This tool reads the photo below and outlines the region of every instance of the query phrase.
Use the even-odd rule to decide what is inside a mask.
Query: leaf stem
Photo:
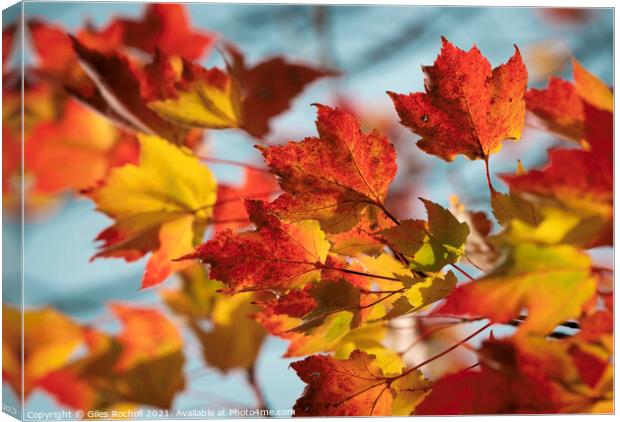
[[[219,164],[224,164],[234,166],[241,167],[257,171],[259,172],[270,173],[269,169],[259,167],[254,165],[237,161],[225,159],[222,159],[214,157],[202,156],[198,155],[197,158],[200,160],[214,163]]]
[[[398,279],[393,277],[385,276],[374,274],[366,273],[359,271],[352,270],[345,268],[333,267],[322,264],[317,264],[317,267],[321,269],[333,270],[342,272],[350,274],[368,277],[373,278],[381,279],[391,281],[401,281]]]
[[[497,193],[492,184],[489,167],[489,158],[487,155],[484,159],[485,171],[487,183],[491,196]]]
[[[390,212],[382,203],[378,202],[374,204],[377,205],[389,219],[393,221],[396,225],[400,225],[401,223],[398,218],[397,218],[392,214]]]
[[[466,276],[470,281],[474,281],[476,279],[473,277],[456,264],[456,263],[449,264],[462,274]]]
[[[494,324],[493,322],[490,322],[485,325],[454,345],[435,355],[415,366],[404,371],[400,374],[394,377],[390,377],[390,382],[403,377],[416,370],[438,359],[464,344]]]

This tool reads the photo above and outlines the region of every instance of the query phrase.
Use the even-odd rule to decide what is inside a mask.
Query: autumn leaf
[[[123,29],[123,41],[125,45],[142,50],[147,53],[153,54],[158,49],[168,55],[177,55],[187,60],[196,60],[208,53],[215,43],[217,37],[215,33],[192,28],[185,4],[157,4],[148,4],[145,13],[140,20],[118,19],[118,23]]]
[[[569,82],[552,76],[549,80],[548,87],[544,89],[539,89],[533,88],[527,91],[525,98],[527,106],[527,110],[531,112],[543,121],[547,129],[551,131],[573,140],[579,141],[583,134],[583,123],[584,118],[582,101],[573,84]]]
[[[210,318],[212,325],[211,329],[206,330],[195,320],[190,321],[190,327],[199,340],[202,347],[202,352],[207,365],[216,368],[225,373],[231,370],[239,368],[249,370],[254,365],[265,336],[265,329],[250,316],[258,310],[257,305],[253,304],[254,298],[253,293],[240,293],[232,296],[221,294],[217,295]]]
[[[236,234],[229,230],[221,231],[212,239],[201,245],[192,254],[186,255],[185,259],[198,259],[210,265],[212,277],[226,284],[229,291],[234,292],[268,289],[285,290],[319,280],[321,265],[325,262],[329,246],[317,222],[311,221],[289,224],[282,223],[266,210],[266,203],[255,200],[246,200],[246,206],[251,220],[258,228],[254,231]]]
[[[415,410],[415,415],[457,415],[553,413],[557,411],[551,399],[552,390],[549,384],[541,380],[520,374],[514,356],[515,352],[511,344],[489,341],[484,344],[481,353],[494,352],[490,357],[480,358],[481,370],[469,369],[446,375],[435,382],[431,391]]]
[[[569,351],[577,344],[574,340],[552,342],[536,336],[486,341],[478,351],[480,366],[478,370],[469,369],[444,376],[436,381],[431,392],[415,411],[416,415],[433,415],[533,413],[606,413],[611,411],[611,383],[603,383],[594,387],[587,384],[588,377],[592,372],[582,372],[586,367],[596,372],[597,364],[587,360],[584,355],[580,361],[574,360]],[[610,368],[609,363],[605,361],[605,367]]]
[[[396,172],[396,155],[393,147],[386,137],[375,131],[367,135],[361,132],[359,124],[352,115],[346,112],[317,104],[318,112],[317,126],[319,137],[272,147],[259,146],[268,165],[279,178],[281,187],[286,193],[277,198],[269,207],[270,211],[287,221],[298,221],[312,219],[320,221],[322,227],[326,232],[335,233],[346,231],[355,226],[371,207],[383,209],[388,188]]]
[[[300,94],[307,85],[319,78],[334,75],[334,72],[316,69],[308,66],[288,63],[283,58],[277,57],[260,63],[253,67],[247,67],[242,54],[233,47],[228,47],[232,59],[227,64],[227,72],[214,68],[207,69],[184,60],[180,77],[175,77],[171,73],[159,72],[160,83],[172,84],[173,89],[161,92],[149,101],[149,107],[168,120],[193,127],[221,129],[226,128],[241,128],[253,136],[261,138],[268,133],[270,120],[288,109],[293,98]]]
[[[84,339],[81,327],[64,315],[49,307],[33,310],[23,309],[23,332],[22,328],[22,310],[3,305],[3,375],[10,384],[16,394],[21,397],[22,374],[24,384],[23,395],[28,398],[33,389],[37,388],[45,377],[67,364]]]
[[[40,73],[65,81],[71,81],[81,77],[81,72],[77,64],[76,57],[72,47],[70,38],[66,33],[63,28],[38,20],[30,20],[28,23],[28,30],[32,41],[33,47],[37,55],[37,67]]]
[[[337,347],[346,335],[351,332],[351,322],[353,318],[353,313],[346,311],[336,312],[325,317],[320,326],[314,328],[309,332],[302,333],[294,330],[303,324],[302,317],[312,311],[317,305],[315,299],[307,292],[309,285],[302,289],[293,289],[281,297],[258,301],[262,309],[254,315],[255,320],[263,326],[270,334],[280,337],[290,342],[284,357],[296,357],[331,350]]]
[[[116,340],[124,347],[115,364],[115,371],[124,372],[144,362],[148,362],[160,356],[164,356],[181,349],[183,344],[181,336],[176,327],[157,310],[148,308],[140,308],[119,303],[113,303],[108,306],[122,324],[123,330],[116,336]]]
[[[77,37],[71,37],[73,48],[81,66],[97,88],[95,89],[84,89],[74,88],[70,90],[73,95],[116,123],[126,128],[145,134],[156,135],[175,143],[182,144],[186,141],[187,129],[175,125],[163,119],[159,115],[149,108],[146,101],[142,95],[141,87],[144,76],[140,68],[125,56],[117,52],[103,53],[87,47]]]
[[[73,47],[71,37],[64,28],[38,19],[32,19],[27,22],[28,31],[37,57],[35,72],[50,84],[85,93],[93,90],[94,86],[79,64],[78,59]],[[77,31],[76,38],[86,47],[100,53],[111,54],[122,45],[122,28],[113,22],[101,29],[96,29],[92,27],[86,27]],[[60,89],[57,95],[64,95],[64,89]]]
[[[338,280],[323,280],[319,283],[311,287],[308,292],[313,298],[316,305],[312,310],[303,316],[305,322],[299,326],[295,327],[292,331],[305,332],[322,325],[327,317],[341,311],[350,313],[350,326],[353,327],[359,326],[361,319],[360,310],[361,294],[360,289],[343,279]]]
[[[585,106],[595,107],[602,111],[613,112],[613,95],[610,89],[599,79],[584,68],[577,60],[573,59],[573,72],[574,84],[552,76],[546,89],[530,89],[526,94],[527,109],[542,120],[548,130],[555,132],[571,140],[579,142],[585,137],[584,128],[586,117]]]
[[[496,236],[494,240],[510,239],[514,242],[532,242],[549,245],[558,244],[569,244],[577,246],[591,246],[593,242],[601,238],[601,233],[608,231],[607,222],[603,219],[584,215],[564,208],[552,206],[546,206],[541,208],[537,221],[533,224],[519,219],[515,219],[508,222],[504,231]]]
[[[251,67],[247,66],[243,57],[240,53],[235,51],[231,53],[233,60],[231,72],[240,79],[241,92],[243,99],[242,105],[244,119],[242,127],[255,137],[262,138],[270,132],[270,120],[288,110],[294,98],[301,94],[306,86],[323,77],[337,76],[338,73],[330,70],[314,68],[309,65],[290,63],[281,57],[274,57],[261,62]]]
[[[389,228],[394,227],[395,223],[386,216],[384,212],[374,206],[361,216],[359,223],[349,230],[344,232],[336,233],[327,233],[326,236],[332,245],[331,251],[337,254],[354,257],[360,254],[375,256],[380,255],[384,250],[386,246],[379,235],[375,234]]]
[[[218,200],[214,208],[215,231],[220,231],[226,229],[234,230],[246,226],[250,223],[243,201],[246,199],[267,199],[278,191],[278,185],[274,176],[267,172],[252,168],[243,168],[243,181],[239,186],[219,184],[217,194]]]
[[[446,265],[457,262],[463,253],[466,239],[469,233],[469,225],[460,222],[446,209],[437,204],[421,198],[428,215],[428,223],[421,220],[404,220],[398,225],[380,232],[387,242],[410,260],[410,267],[415,270],[426,271],[439,271]]]
[[[443,277],[439,275],[426,277],[415,276],[411,277],[398,277],[402,282],[405,289],[402,295],[394,302],[392,307],[382,319],[393,319],[419,310],[448,296],[456,286],[457,280],[455,275],[450,270]]]
[[[599,109],[610,112],[613,112],[613,94],[609,87],[598,78],[586,70],[577,60],[573,59],[573,76],[575,80],[575,88],[584,101]]]
[[[383,324],[370,322],[379,319],[385,314],[384,306],[389,306],[391,295],[386,298],[354,286],[351,280],[341,279],[332,280],[326,279],[314,284],[307,285],[302,289],[293,289],[281,296],[257,302],[263,308],[255,315],[255,319],[270,333],[290,341],[285,357],[293,357],[333,350],[337,353],[343,354],[353,344],[364,350],[383,350],[380,343],[386,332]],[[393,364],[398,364],[399,358],[394,361],[380,360],[381,365],[386,364],[388,368],[393,368]],[[373,284],[367,282],[368,287]],[[330,274],[329,270],[323,272]]]
[[[323,355],[315,355],[290,365],[307,385],[303,395],[295,404],[294,408],[296,416],[390,416],[394,408],[398,415],[409,414],[426,393],[429,388],[429,384],[419,371],[405,372],[401,375],[388,378],[383,373],[374,357],[358,350],[352,352],[347,360],[339,360]]]
[[[52,194],[68,189],[78,190],[88,188],[101,179],[107,174],[111,163],[110,156],[119,137],[118,131],[100,116],[74,101],[68,101],[65,107],[64,114],[59,121],[46,121],[36,125],[24,146],[27,170],[32,173],[35,179],[33,189],[38,191]]]
[[[185,359],[182,350],[183,345],[180,333],[172,323],[160,312],[154,309],[131,307],[120,304],[112,304],[111,309],[121,322],[123,326],[121,333],[113,336],[88,328],[86,337],[88,348],[87,354],[68,365],[47,375],[41,383],[42,387],[61,404],[86,411],[128,406],[143,405],[169,409],[176,394],[184,389],[185,381],[182,369]],[[73,389],[67,389],[66,385],[72,385]],[[145,383],[145,378],[151,382]]]
[[[549,163],[542,169],[531,170],[522,174],[501,176],[507,183],[514,194],[528,195],[530,201],[534,200],[541,206],[561,207],[568,210],[584,222],[574,229],[581,232],[579,242],[590,247],[612,244],[611,233],[613,186],[613,166],[611,153],[613,146],[613,114],[596,108],[584,103],[585,117],[585,137],[588,144],[586,149],[554,149],[549,152]],[[584,225],[589,237],[583,235]]]
[[[178,274],[181,284],[180,288],[174,289],[160,289],[159,292],[165,303],[174,313],[182,316],[190,320],[198,320],[208,318],[210,314],[218,296],[216,291],[222,288],[221,283],[215,280],[210,279],[205,267],[198,262],[179,271]]]
[[[575,248],[566,245],[546,246],[524,242],[513,245],[504,263],[483,277],[458,287],[434,313],[439,315],[484,316],[494,322],[505,323],[519,315],[523,309],[527,309],[528,317],[525,323],[520,326],[519,331],[523,333],[549,334],[558,323],[579,316],[584,305],[594,295],[596,287],[595,279],[590,275],[590,258]]]
[[[457,48],[442,36],[442,49],[433,66],[424,66],[426,92],[406,95],[389,92],[403,125],[422,137],[417,144],[423,151],[451,162],[457,154],[462,154],[471,159],[486,159],[499,150],[504,139],[519,139],[523,128],[525,108],[524,95],[527,83],[527,72],[517,48],[511,59],[506,63],[493,69],[488,61],[475,46],[467,52]]]
[[[161,93],[157,98],[148,100],[148,107],[166,120],[189,126],[216,129],[241,127],[242,121],[242,114],[239,82],[234,79],[227,73],[217,68],[206,69],[196,64],[183,61],[181,78],[168,93]],[[163,76],[164,83],[169,83]]]
[[[154,286],[164,281],[172,272],[188,266],[188,262],[172,262],[177,258],[192,251],[195,244],[201,240],[202,234],[212,215],[212,207],[216,199],[216,182],[208,168],[186,150],[177,147],[157,137],[140,135],[140,163],[113,169],[103,184],[85,192],[97,205],[97,209],[115,220],[114,224],[100,233],[97,238],[102,244],[99,251],[93,258],[108,257],[121,257],[128,261],[134,261],[149,252],[154,252],[149,260],[142,283],[142,288]]]

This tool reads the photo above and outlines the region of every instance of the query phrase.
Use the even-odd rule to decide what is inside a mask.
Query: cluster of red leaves
[[[140,21],[117,19],[101,29],[87,27],[72,35],[38,21],[29,24],[39,60],[25,95],[46,101],[27,101],[26,175],[34,177],[33,192],[43,194],[79,189],[115,222],[96,238],[102,243],[96,257],[119,257],[131,262],[151,253],[141,287],[154,287],[178,272],[181,288],[161,292],[168,307],[181,318],[201,344],[205,362],[223,372],[242,367],[254,384],[253,366],[266,332],[290,341],[286,357],[310,356],[291,365],[308,387],[295,405],[296,415],[358,415],[608,412],[613,401],[612,316],[606,269],[593,266],[588,248],[612,245],[613,187],[613,95],[607,86],[574,62],[575,83],[551,79],[548,89],[527,91],[527,71],[518,49],[506,63],[494,68],[476,47],[464,52],[443,38],[441,52],[432,66],[424,66],[425,92],[405,95],[389,92],[402,124],[421,138],[417,144],[422,151],[450,162],[459,155],[484,162],[496,226],[480,211],[450,210],[423,198],[427,220],[399,219],[387,198],[398,169],[394,144],[379,130],[366,130],[350,111],[317,104],[317,136],[273,146],[264,142],[272,119],[285,111],[307,84],[335,72],[291,63],[278,56],[248,67],[241,52],[227,42],[222,45],[226,68],[205,68],[195,62],[213,46],[216,35],[192,29],[181,5],[154,5]],[[43,387],[65,405],[85,409],[141,404],[168,408],[175,393],[183,388],[181,343],[176,332],[159,314],[113,307],[127,329],[116,337],[86,330],[87,355],[76,360],[68,359],[84,330],[80,328],[62,348],[51,342],[61,364],[43,368],[35,361],[24,390]],[[545,168],[501,176],[511,190],[502,194],[492,186],[488,162],[506,139],[520,139],[527,110],[540,120],[546,130],[574,141],[578,148],[551,150]],[[248,165],[238,186],[219,185],[198,154],[205,130],[237,129],[256,139],[269,171]],[[457,324],[485,320],[488,324],[417,364],[402,358],[421,341]],[[390,344],[394,320],[437,318],[441,323],[420,330],[422,339],[403,351]],[[450,368],[429,381],[426,366],[462,346],[470,347],[476,360],[472,367]],[[518,326],[513,334],[498,339],[493,336],[478,346],[467,343],[496,323]],[[160,380],[142,390],[136,383],[145,370]],[[459,266],[460,259],[479,269],[473,278]],[[75,163],[61,173],[56,169],[69,155]],[[9,120],[3,131],[11,136],[19,126]],[[483,269],[472,251],[485,250]],[[16,366],[6,370],[17,390]],[[204,233],[213,225],[214,236],[203,243]],[[18,155],[16,143],[7,143],[6,151]],[[15,101],[16,90],[7,89],[5,99]],[[9,45],[13,33],[8,29],[2,40]],[[574,335],[560,331],[566,327],[580,330]],[[452,269],[468,278],[459,283]],[[9,162],[8,175],[20,170]],[[45,45],[58,46],[53,56]],[[68,382],[80,388],[66,392]],[[74,327],[60,315],[63,325]]]

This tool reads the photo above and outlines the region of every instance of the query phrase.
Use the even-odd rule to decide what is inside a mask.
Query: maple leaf
[[[188,60],[197,60],[209,52],[217,40],[217,36],[213,33],[192,28],[185,6],[180,4],[149,4],[141,20],[119,19],[118,23],[123,27],[123,43],[130,47],[136,48],[153,55],[157,49],[168,55],[177,55]]]
[[[544,122],[548,130],[555,132],[570,139],[578,141],[582,137],[583,131],[583,122],[584,118],[582,101],[573,84],[569,82],[552,76],[549,80],[548,87],[544,89],[539,89],[533,88],[527,91],[525,98],[527,106],[527,110],[533,113]]]
[[[182,369],[185,359],[182,352],[182,338],[176,327],[160,312],[154,309],[131,307],[120,304],[112,304],[111,309],[124,325],[120,335],[113,336],[88,328],[86,337],[88,352],[85,356],[58,370],[47,375],[41,383],[42,387],[62,404],[84,410],[102,409],[141,404],[161,408],[170,408],[174,396],[184,388],[185,382]],[[144,379],[150,379],[150,383],[144,383]],[[67,389],[70,384],[73,388]]]
[[[241,127],[242,123],[241,95],[238,81],[225,72],[217,68],[206,69],[199,65],[185,61],[182,64],[182,71],[179,82],[169,81],[170,76],[177,78],[174,74],[168,75],[160,73],[157,79],[163,80],[165,84],[171,84],[170,90],[157,93],[153,98],[149,98],[148,107],[167,120],[189,126],[216,129]],[[173,64],[162,64],[163,68],[159,72],[169,72],[165,67]]]
[[[119,125],[141,133],[160,136],[172,142],[180,144],[185,142],[188,130],[162,119],[159,115],[149,108],[146,101],[142,95],[141,87],[145,82],[141,82],[145,77],[142,70],[125,56],[117,52],[103,53],[87,47],[77,37],[71,37],[73,48],[81,66],[95,85],[95,89],[91,88],[86,89],[82,88],[68,87],[72,94]]]
[[[613,94],[607,85],[598,78],[586,70],[577,60],[573,59],[573,76],[575,80],[575,88],[584,101],[599,109],[610,112],[613,112]]]
[[[334,72],[316,69],[308,66],[289,63],[279,57],[262,62],[255,66],[248,68],[241,53],[232,47],[228,47],[234,59],[228,66],[227,72],[214,68],[207,69],[184,60],[180,77],[164,69],[173,65],[170,59],[163,59],[168,64],[163,64],[157,77],[165,84],[172,84],[172,89],[160,92],[149,100],[149,107],[167,119],[185,125],[203,128],[242,128],[253,136],[260,138],[268,133],[270,120],[288,109],[293,98],[302,92],[305,86],[322,77],[335,75]]]
[[[592,361],[592,356],[574,354],[575,346],[586,346],[583,342],[570,339],[566,341],[549,341],[539,335],[486,341],[478,351],[480,370],[469,369],[444,376],[434,383],[433,390],[415,410],[416,414],[427,415],[478,414],[533,413],[604,413],[611,411],[611,385],[605,382],[598,362]],[[601,385],[588,385],[594,372],[601,381]],[[610,369],[609,360],[605,358],[604,367]],[[577,356],[583,359],[576,361]]]
[[[390,416],[395,408],[397,414],[411,413],[416,404],[423,398],[430,386],[428,382],[419,371],[404,372],[401,376],[385,377],[375,358],[362,351],[356,350],[345,360],[338,360],[328,356],[320,355],[311,356],[302,361],[291,363],[292,367],[307,385],[302,397],[294,405],[295,414],[299,416]]]
[[[370,321],[380,319],[385,313],[383,306],[390,301],[375,294],[356,285],[363,280],[363,286],[372,286],[371,278],[363,277],[327,278],[345,274],[341,272],[337,274],[335,270],[323,270],[324,279],[315,284],[308,284],[302,289],[293,289],[276,298],[258,301],[262,310],[255,315],[255,319],[271,333],[289,341],[286,357],[302,356],[323,351],[333,350],[344,354],[345,348],[354,344],[363,349],[382,350],[379,343],[385,334],[382,326]],[[328,263],[335,266],[330,256]],[[398,359],[387,364],[398,364]]]
[[[236,229],[245,226],[249,224],[249,219],[243,201],[245,199],[261,199],[268,198],[278,190],[278,186],[277,182],[272,174],[252,168],[243,168],[243,183],[239,186],[225,185],[219,184],[217,193],[218,201],[214,207],[215,230],[220,231],[226,229]]]
[[[172,272],[188,266],[188,262],[173,262],[172,260],[192,251],[194,246],[201,239],[202,234],[212,215],[212,207],[216,198],[216,182],[210,171],[187,151],[154,136],[140,135],[140,163],[113,169],[102,185],[85,192],[97,205],[97,209],[115,220],[115,224],[102,231],[97,238],[102,244],[99,251],[93,258],[106,257],[122,257],[128,261],[133,261],[152,251],[142,283],[143,288],[156,285],[164,281]]]
[[[543,205],[559,207],[567,209],[584,220],[579,229],[586,229],[590,234],[589,239],[582,235],[581,243],[591,246],[612,244],[611,233],[611,224],[613,189],[613,165],[611,152],[613,148],[613,114],[584,103],[585,117],[585,136],[588,143],[588,149],[554,149],[549,152],[549,162],[542,170],[532,170],[518,175],[501,175],[502,179],[510,186],[511,191],[520,194],[527,194]],[[598,233],[594,229],[598,225]]]
[[[54,77],[62,79],[71,78],[71,74],[80,71],[74,67],[77,65],[75,54],[72,47],[70,39],[61,27],[52,25],[42,21],[36,19],[28,21],[28,29],[38,60],[37,67],[41,73]]]
[[[140,308],[117,303],[113,303],[108,306],[122,324],[123,330],[116,336],[116,340],[123,345],[123,349],[115,364],[115,371],[120,372],[126,371],[144,362],[148,362],[159,356],[163,356],[181,349],[183,342],[180,334],[175,326],[157,310],[148,308]]]
[[[254,315],[255,320],[263,326],[269,333],[289,341],[289,345],[284,356],[289,357],[303,356],[314,353],[331,350],[337,347],[351,331],[352,313],[347,311],[335,312],[325,317],[320,325],[307,332],[302,332],[294,330],[303,324],[303,316],[312,311],[317,305],[316,301],[308,291],[309,284],[303,289],[293,289],[278,298],[260,301],[261,310]]]
[[[508,222],[504,231],[496,236],[494,240],[510,239],[514,242],[531,242],[550,245],[557,244],[568,244],[585,247],[589,247],[601,240],[601,233],[606,233],[609,229],[605,220],[581,214],[564,208],[553,206],[543,206],[536,223],[529,223],[520,219],[515,219]]]
[[[370,355],[374,356],[378,365],[386,376],[399,375],[405,367],[403,360],[399,353],[391,348],[388,343],[391,330],[384,324],[376,323],[367,323],[351,331],[339,341],[333,352],[333,357],[340,360],[346,359],[356,350],[360,350]],[[396,404],[393,408],[393,414],[402,414],[395,411]],[[415,405],[415,400],[410,403]]]
[[[360,217],[360,222],[348,231],[337,233],[328,233],[327,238],[332,244],[331,251],[337,254],[354,257],[360,254],[364,254],[374,256],[380,255],[384,250],[386,245],[376,233],[392,227],[396,224],[384,214],[382,211],[375,207],[369,209]]]
[[[431,391],[415,410],[415,415],[463,415],[533,413],[555,413],[557,409],[550,400],[551,388],[548,383],[519,373],[512,346],[508,344],[498,343],[487,341],[479,353],[485,353],[492,349],[494,355],[480,360],[481,370],[468,369],[447,375],[435,381]]]
[[[417,277],[398,277],[402,282],[405,289],[402,295],[394,302],[392,307],[382,319],[393,319],[419,310],[446,297],[452,292],[456,285],[457,280],[455,275],[450,270],[445,276]]]
[[[337,76],[338,73],[330,70],[314,68],[309,65],[290,63],[281,57],[274,57],[261,62],[251,67],[247,66],[242,55],[232,47],[228,47],[233,59],[231,72],[240,79],[241,93],[243,97],[243,127],[253,136],[261,138],[270,132],[270,120],[286,111],[290,106],[292,100],[302,92],[306,86],[323,77]]]
[[[266,210],[266,203],[256,200],[245,200],[250,219],[258,228],[254,231],[235,234],[229,230],[217,233],[214,238],[199,246],[194,253],[187,255],[184,259],[198,258],[211,265],[211,276],[225,283],[229,291],[234,292],[268,289],[278,289],[285,290],[318,280],[329,249],[329,245],[315,220],[291,224],[282,223]]]
[[[280,185],[286,193],[277,198],[269,207],[270,211],[288,221],[298,221],[312,219],[320,221],[322,228],[327,232],[334,233],[346,231],[354,227],[367,212],[370,207],[384,208],[383,203],[387,195],[387,190],[396,172],[396,155],[393,147],[386,137],[375,131],[367,135],[362,133],[359,124],[350,113],[317,104],[318,112],[317,126],[319,137],[272,147],[258,146],[265,158],[268,165],[279,178]]]
[[[248,370],[253,367],[263,342],[266,333],[262,326],[249,316],[258,311],[258,306],[253,304],[254,295],[248,292],[236,294],[232,296],[221,294],[217,294],[210,317],[212,328],[206,331],[196,320],[191,320],[189,325],[201,344],[204,358],[207,364],[225,373],[231,370],[239,368]]]
[[[20,309],[3,305],[3,375],[19,397],[22,393],[22,375],[23,377],[23,393],[25,397],[29,396],[33,389],[39,386],[43,379],[51,373],[67,364],[73,354],[83,342],[83,335],[81,327],[64,315],[49,307],[33,310],[23,310],[23,316]],[[22,329],[22,315],[23,317],[23,332]]]
[[[539,89],[533,88],[527,91],[525,98],[527,109],[533,113],[542,120],[550,131],[558,133],[570,139],[577,140],[581,138],[583,131],[583,106],[579,95],[573,84],[552,76],[549,80],[549,86],[544,89]]]
[[[309,332],[313,329],[322,326],[326,318],[339,312],[347,312],[347,314],[341,314],[344,320],[348,320],[348,327],[358,327],[362,318],[361,312],[362,308],[361,302],[363,297],[359,289],[344,279],[336,280],[332,280],[324,279],[319,283],[310,287],[308,292],[314,300],[315,306],[307,313],[303,315],[304,323],[294,328],[292,331],[299,332]]]
[[[546,89],[530,89],[526,94],[527,109],[540,118],[548,129],[572,140],[579,142],[585,136],[584,129],[586,117],[585,107],[589,105],[604,111],[613,112],[613,95],[610,89],[599,79],[587,71],[577,60],[573,59],[573,76],[575,83],[568,82],[552,76]]]
[[[527,83],[527,72],[517,47],[511,59],[506,63],[493,69],[488,61],[475,46],[466,52],[457,48],[442,36],[442,49],[433,66],[424,66],[426,92],[406,95],[389,92],[403,125],[423,138],[416,144],[424,151],[450,162],[458,154],[466,155],[470,159],[487,159],[493,153],[499,150],[504,139],[520,139],[524,121],[525,104],[523,99]]]
[[[410,267],[415,270],[426,271],[438,271],[446,265],[457,261],[464,252],[465,241],[469,233],[468,224],[460,222],[446,209],[437,204],[421,198],[428,215],[428,223],[421,220],[404,220],[398,225],[381,231],[380,233],[390,245],[410,259]]]
[[[63,27],[54,25],[37,19],[27,21],[28,32],[37,56],[35,71],[37,75],[53,85],[64,86],[73,91],[86,93],[94,90],[95,88],[85,72],[80,66],[72,44],[71,38]],[[100,30],[89,27],[81,29],[77,32],[76,37],[84,46],[102,53],[111,53],[121,46],[122,40],[122,28],[115,24],[111,24]]]
[[[518,316],[524,308],[528,310],[528,317],[526,322],[520,326],[519,331],[547,334],[560,322],[579,316],[584,305],[594,295],[596,287],[595,279],[590,275],[590,260],[588,256],[569,245],[547,246],[524,242],[513,245],[505,262],[482,278],[460,286],[447,298],[446,302],[433,312],[439,315],[484,316],[494,322],[505,323]]]
[[[110,156],[118,138],[118,131],[101,117],[74,101],[70,101],[65,105],[64,114],[59,121],[44,121],[34,127],[25,144],[25,159],[28,171],[32,173],[35,179],[33,188],[40,192],[55,193],[67,189],[78,190],[88,188],[107,174],[110,164]]]
[[[181,281],[181,287],[177,289],[160,289],[159,292],[165,303],[174,313],[182,316],[190,320],[198,320],[208,318],[211,313],[217,297],[216,291],[222,287],[221,283],[215,280],[210,279],[205,267],[198,262],[179,271],[178,275]]]

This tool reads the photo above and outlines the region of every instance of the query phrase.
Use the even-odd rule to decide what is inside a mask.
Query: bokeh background
[[[398,127],[398,119],[385,90],[403,93],[423,90],[423,76],[420,65],[432,63],[439,52],[441,35],[465,50],[475,43],[495,67],[512,56],[515,43],[523,54],[530,76],[530,86],[543,86],[551,73],[571,80],[570,58],[574,56],[592,72],[613,86],[613,9],[560,10],[556,9],[499,7],[489,8],[390,6],[344,6],[187,4],[194,26],[214,31],[240,46],[251,64],[271,55],[284,55],[291,59],[335,68],[343,73],[342,77],[316,83],[294,102],[290,111],[275,121],[269,140],[275,142],[300,139],[315,134],[313,102],[347,106],[358,112],[365,122],[387,128],[397,145],[399,156],[399,173],[394,187],[403,194],[398,206],[400,216],[422,217],[422,209],[414,198],[422,196],[447,206],[450,195],[458,193],[460,201],[474,209],[488,210],[488,195],[482,162],[471,162],[461,157],[450,164],[422,153],[415,146],[416,136]],[[110,223],[107,218],[95,212],[91,201],[69,198],[57,210],[26,222],[24,251],[25,305],[51,305],[81,321],[93,321],[101,314],[107,301],[122,300],[161,307],[161,300],[154,290],[138,291],[145,259],[129,264],[119,260],[88,261],[95,251],[93,237]],[[198,344],[187,334],[187,372],[191,372],[187,391],[177,397],[174,409],[251,407],[255,400],[241,373],[224,376],[203,366]],[[145,5],[137,3],[90,3],[30,2],[25,4],[26,19],[37,17],[65,26],[70,32],[89,21],[98,27],[118,15],[139,17]],[[281,356],[287,345],[279,339],[269,338],[262,349],[258,362],[258,377],[271,408],[290,408],[304,386]],[[508,144],[492,160],[492,172],[513,172],[518,157],[528,169],[545,163],[547,149],[561,142],[536,129],[536,125],[529,121],[522,142]],[[261,158],[252,147],[253,140],[241,132],[219,131],[209,137],[210,155],[258,164]],[[4,262],[19,260],[18,251],[8,248],[9,242],[18,240],[20,226],[4,222]],[[33,393],[27,404],[27,409],[45,410],[58,408],[53,400],[41,393]],[[210,165],[219,180],[233,183],[240,177],[236,169],[228,166]],[[4,284],[4,298],[18,302],[20,293],[18,284]],[[222,65],[221,57],[215,50],[204,64]],[[593,252],[602,263],[611,259],[611,250]],[[5,386],[4,394],[13,394]],[[33,59],[27,52],[26,61]]]

